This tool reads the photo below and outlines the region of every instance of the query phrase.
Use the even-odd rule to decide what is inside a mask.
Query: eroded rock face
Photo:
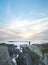
[[[28,55],[32,55],[30,56],[33,57],[35,61],[34,60],[34,65],[48,65],[48,44],[34,44],[32,45],[30,47],[30,45],[26,47],[22,47],[24,48],[24,52],[30,54]]]
[[[4,45],[1,45],[0,43],[0,65],[12,65],[11,59],[8,52],[8,48]]]
[[[8,47],[7,45],[4,44],[0,44],[0,65],[12,65],[13,64],[13,65],[48,65],[48,45],[42,45],[41,43],[40,45],[36,44],[35,45],[24,45],[24,46],[22,46],[22,53],[18,52],[18,50],[16,50],[15,51],[12,48],[15,48],[9,45],[10,47]],[[18,53],[19,55],[17,59],[15,55]],[[12,60],[14,61],[14,63],[12,63]],[[12,53],[12,52],[14,52]],[[10,56],[10,55],[12,55]],[[9,52],[10,51],[10,52]],[[10,53],[11,53],[11,54]],[[10,55],[9,55],[10,54]],[[17,61],[17,62],[16,62]]]

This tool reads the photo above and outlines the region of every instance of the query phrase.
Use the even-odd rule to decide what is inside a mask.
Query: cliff
[[[24,53],[28,53],[34,60],[35,65],[48,65],[48,44],[33,44],[31,45],[27,45],[24,47],[23,45],[23,51]]]
[[[12,65],[11,59],[8,52],[8,49],[4,43],[2,44],[0,44],[0,65]]]

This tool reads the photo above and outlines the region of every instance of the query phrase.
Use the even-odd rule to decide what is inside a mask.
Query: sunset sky
[[[44,42],[48,41],[48,0],[0,0],[0,43],[1,41],[14,40],[20,40],[27,41],[40,42],[38,41],[43,42]]]

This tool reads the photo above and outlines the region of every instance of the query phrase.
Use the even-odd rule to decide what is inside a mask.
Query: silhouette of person
[[[29,44],[30,46],[30,42],[29,40]]]

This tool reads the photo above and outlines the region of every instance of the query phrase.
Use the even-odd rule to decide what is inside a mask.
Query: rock
[[[8,47],[7,49],[6,45],[1,45],[0,43],[0,65],[12,65],[11,59],[8,52]]]

